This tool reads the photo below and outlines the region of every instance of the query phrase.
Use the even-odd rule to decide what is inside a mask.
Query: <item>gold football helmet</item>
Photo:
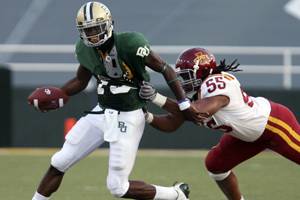
[[[79,32],[81,37],[86,45],[90,47],[96,47],[101,45],[107,41],[112,35],[113,27],[113,22],[111,14],[109,9],[102,3],[96,2],[91,1],[84,4],[78,11],[76,21],[77,28]]]

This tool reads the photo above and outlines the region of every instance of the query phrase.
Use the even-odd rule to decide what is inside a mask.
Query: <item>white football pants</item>
[[[109,141],[109,167],[107,179],[107,187],[114,196],[121,197],[127,192],[129,185],[128,178],[134,165],[136,155],[140,140],[142,136],[145,124],[144,115],[142,109],[128,112],[119,112],[107,109],[105,114],[89,114],[81,118],[67,134],[65,143],[60,151],[54,154],[51,160],[51,165],[60,171],[64,172],[77,162],[84,158],[100,146],[107,140]],[[96,106],[93,111],[101,110],[100,106]]]

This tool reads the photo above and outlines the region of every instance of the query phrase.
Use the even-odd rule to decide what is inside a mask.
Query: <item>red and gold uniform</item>
[[[230,100],[229,104],[221,109],[212,116],[205,124],[209,128],[221,130],[224,134],[218,144],[210,150],[206,158],[206,166],[209,171],[213,173],[220,173],[227,172],[240,163],[256,155],[266,149],[270,149],[295,162],[300,164],[300,126],[294,114],[286,107],[280,104],[272,102],[262,97],[252,97],[247,95],[241,88],[239,81],[232,75],[224,72],[221,74],[213,75],[208,77],[201,85],[201,98],[204,98],[219,95],[226,95]]]

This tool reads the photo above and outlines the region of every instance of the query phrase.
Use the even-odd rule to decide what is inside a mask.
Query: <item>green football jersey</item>
[[[150,51],[149,43],[141,33],[133,32],[125,32],[123,33],[114,33],[114,45],[111,51],[107,55],[103,55],[102,52],[94,48],[86,46],[80,38],[76,45],[76,55],[80,64],[86,68],[100,80],[97,90],[98,92],[98,100],[100,105],[105,108],[110,108],[122,111],[131,111],[142,107],[147,103],[138,97],[139,85],[143,81],[150,81],[149,75],[145,68],[145,57],[149,55]]]

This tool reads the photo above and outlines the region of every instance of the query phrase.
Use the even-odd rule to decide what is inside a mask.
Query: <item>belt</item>
[[[105,110],[104,108],[103,110],[99,111],[84,111],[84,114],[104,114]],[[118,111],[118,114],[120,114],[120,111]]]

